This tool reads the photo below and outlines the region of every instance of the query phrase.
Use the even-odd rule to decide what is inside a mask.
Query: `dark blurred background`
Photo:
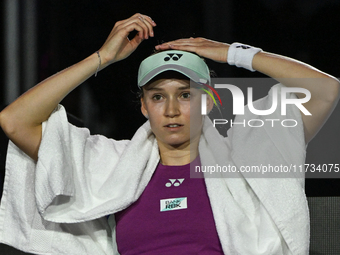
[[[237,41],[259,47],[267,51],[285,55],[308,63],[336,77],[340,77],[339,61],[340,57],[339,43],[340,35],[340,0],[254,0],[250,1],[240,0],[194,0],[151,1],[111,0],[2,0],[0,4],[1,15],[0,68],[0,102],[1,108],[7,105],[22,93],[40,81],[88,56],[100,48],[116,22],[125,19],[138,12],[151,16],[157,24],[154,38],[144,41],[136,51],[129,58],[114,64],[99,73],[97,77],[92,77],[70,94],[62,103],[68,111],[93,133],[98,133],[117,139],[129,139],[145,120],[140,113],[140,108],[136,94],[138,90],[136,84],[138,67],[141,60],[152,53],[155,45],[162,42],[185,37],[202,37],[229,43]],[[338,106],[329,121],[318,135],[308,146],[307,162],[319,164],[340,163],[340,115],[340,111]],[[339,179],[306,179],[306,191],[308,196],[339,196]],[[215,70],[219,77],[264,77],[259,73],[254,73],[224,64],[208,62],[211,68]],[[0,149],[1,170],[3,173],[7,141],[1,132]]]

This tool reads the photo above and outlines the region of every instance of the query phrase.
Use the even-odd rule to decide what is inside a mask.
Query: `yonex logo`
[[[168,53],[166,57],[165,56],[164,61],[168,61],[170,60],[177,61],[181,58],[183,54]]]
[[[250,47],[251,46],[242,45],[238,45],[240,46],[236,46],[236,48],[249,49]]]
[[[181,185],[185,179],[184,178],[182,179],[169,179],[170,182],[168,182],[164,185],[167,187],[169,187],[173,186],[177,187]]]

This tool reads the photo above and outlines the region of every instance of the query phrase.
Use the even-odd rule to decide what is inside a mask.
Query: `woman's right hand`
[[[42,122],[46,121],[52,112],[65,96],[91,76],[97,71],[98,65],[98,57],[96,53],[92,53],[89,57],[54,75],[44,80],[21,96],[0,113],[0,125],[10,139],[22,150],[34,160],[38,160],[38,151],[42,137]],[[112,63],[123,59],[129,56],[138,46],[143,40],[153,35],[153,27],[156,25],[149,16],[140,14],[136,14],[125,20],[117,22],[111,32],[106,41],[100,50],[101,64],[100,70]],[[135,29],[138,33],[134,38],[129,41],[128,36]]]
[[[113,63],[124,59],[130,55],[139,45],[143,40],[154,36],[153,28],[157,25],[150,17],[142,14],[137,13],[129,18],[128,19],[116,22],[116,23],[107,39],[104,44],[99,51],[102,59],[102,65],[100,69],[102,69],[109,65]],[[138,32],[133,39],[129,40],[128,35],[135,30]]]

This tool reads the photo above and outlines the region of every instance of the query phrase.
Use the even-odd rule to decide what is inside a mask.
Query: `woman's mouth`
[[[174,131],[179,129],[184,125],[182,125],[178,123],[171,123],[167,125],[164,126],[167,128],[172,131]]]

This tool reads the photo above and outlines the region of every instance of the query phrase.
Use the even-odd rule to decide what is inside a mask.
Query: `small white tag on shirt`
[[[161,212],[165,211],[169,211],[183,209],[187,209],[187,197],[183,197],[181,198],[174,198],[164,199],[160,200],[160,210]]]

